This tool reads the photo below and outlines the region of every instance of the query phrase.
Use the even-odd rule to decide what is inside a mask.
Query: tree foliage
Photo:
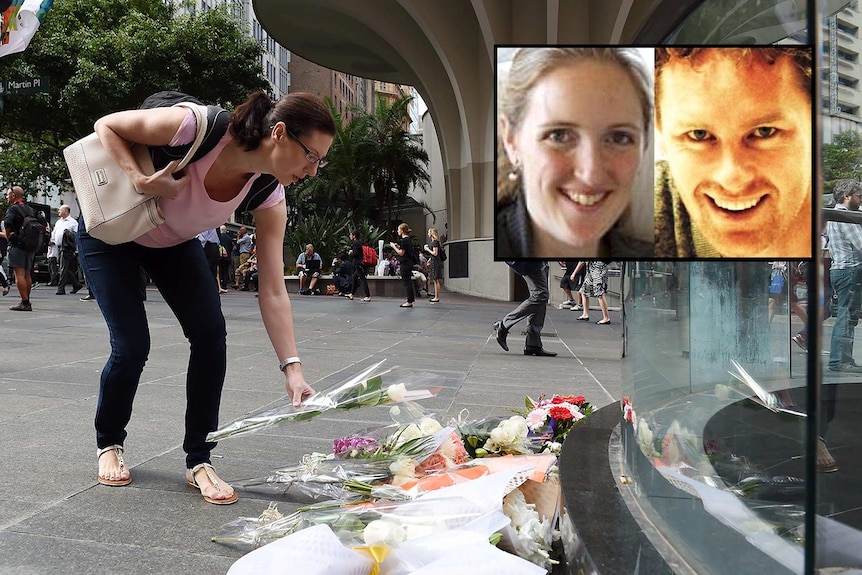
[[[243,31],[242,25],[223,9],[210,10],[191,15],[175,16],[175,5],[158,0],[65,0],[55,3],[26,51],[0,59],[0,80],[46,76],[50,78],[50,92],[42,94],[5,96],[5,110],[0,119],[0,138],[3,142],[0,157],[0,173],[7,182],[19,182],[32,189],[46,179],[64,186],[69,175],[61,154],[65,146],[91,132],[95,120],[110,112],[138,107],[145,97],[157,91],[169,89],[190,93],[205,102],[219,104],[229,109],[244,100],[251,91],[269,88],[261,69],[262,46]]]
[[[822,152],[824,182],[832,182],[840,179],[849,178],[858,180],[862,179],[862,135],[856,132],[845,131],[834,135],[832,143],[824,144]]]
[[[430,176],[426,168],[429,158],[416,136],[408,133],[406,127],[409,123],[409,104],[412,98],[407,95],[391,103],[382,98],[378,98],[373,114],[365,118],[368,124],[370,157],[368,161],[373,168],[372,180],[378,212],[385,215],[385,228],[391,228],[400,218],[400,207],[405,204],[410,190],[416,187],[425,190],[430,182]]]
[[[319,213],[313,212],[296,221],[294,225],[288,225],[285,234],[285,244],[291,253],[297,256],[304,251],[306,245],[310,243],[314,245],[315,251],[320,254],[326,268],[333,257],[340,253],[349,251],[352,245],[349,239],[349,231],[356,230],[360,237],[367,240],[370,245],[376,246],[377,240],[383,237],[383,231],[367,222],[357,225],[346,209],[329,207]]]
[[[391,103],[378,97],[374,113],[369,113],[355,106],[351,108],[353,118],[347,122],[330,101],[326,102],[335,120],[337,131],[328,154],[331,163],[314,178],[308,178],[291,186],[288,201],[298,222],[309,213],[320,213],[320,210],[332,205],[343,206],[350,215],[353,225],[362,228],[364,221],[374,221],[385,230],[394,230],[394,224],[400,221],[400,211],[404,206],[417,205],[431,212],[426,202],[410,198],[409,192],[416,187],[424,190],[431,181],[427,170],[428,156],[417,136],[408,133],[406,127],[409,123],[408,107],[412,97],[406,96]],[[366,235],[373,244],[377,239],[372,232]]]

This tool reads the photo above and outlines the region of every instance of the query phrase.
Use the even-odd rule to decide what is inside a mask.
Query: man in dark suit
[[[554,357],[557,353],[544,350],[541,339],[541,331],[543,327],[549,298],[548,277],[549,265],[544,261],[526,261],[524,262],[506,262],[510,267],[523,278],[527,284],[530,294],[529,298],[523,301],[520,305],[505,316],[502,320],[495,322],[493,326],[498,344],[507,352],[509,348],[506,341],[509,330],[517,323],[523,319],[528,317],[528,328],[523,354],[545,357]]]

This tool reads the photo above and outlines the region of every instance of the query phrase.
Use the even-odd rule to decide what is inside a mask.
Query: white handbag
[[[158,208],[158,196],[149,196],[138,193],[129,177],[114,161],[103,147],[97,135],[93,133],[77,141],[63,150],[88,234],[108,244],[118,244],[131,241],[164,223],[165,219]],[[207,130],[207,111],[205,106],[183,102],[175,105],[191,109],[196,114],[197,130],[194,142],[174,171],[183,170],[200,146]],[[147,146],[136,144],[131,147],[133,155],[144,174],[150,175],[156,172]]]

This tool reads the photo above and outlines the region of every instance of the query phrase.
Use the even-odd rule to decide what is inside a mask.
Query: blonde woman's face
[[[616,63],[586,60],[560,67],[548,73],[536,83],[530,93],[525,115],[518,126],[513,126],[501,117],[501,126],[507,153],[511,162],[520,167],[527,210],[534,226],[561,246],[595,246],[623,214],[630,202],[633,186],[643,158],[645,129],[642,107],[635,84],[624,69]]]

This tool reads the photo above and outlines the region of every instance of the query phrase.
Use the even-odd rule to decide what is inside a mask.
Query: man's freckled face
[[[798,223],[797,214],[810,211],[811,193],[811,95],[805,91],[791,57],[780,58],[772,65],[753,57],[740,59],[738,54],[707,52],[690,62],[676,60],[664,65],[659,80],[660,138],[675,186],[692,220],[722,255],[734,257],[765,255],[774,248],[773,242]]]

